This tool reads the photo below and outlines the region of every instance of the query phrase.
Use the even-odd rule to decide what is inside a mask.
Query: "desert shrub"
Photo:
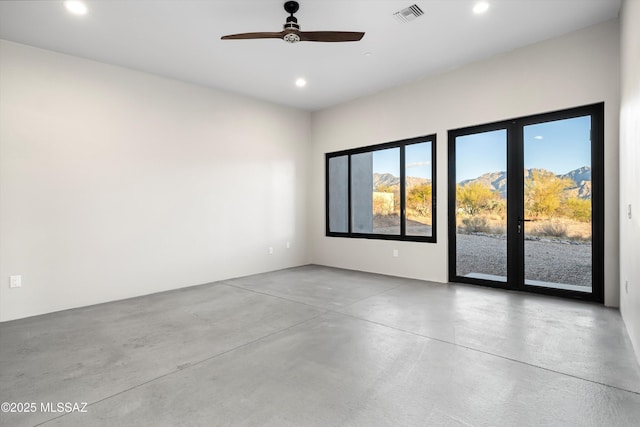
[[[591,221],[591,200],[589,199],[572,198],[564,201],[558,210],[562,216],[576,220],[576,221],[587,222]]]
[[[382,184],[378,184],[374,189],[374,192],[389,193],[394,193],[395,189],[394,186]]]
[[[392,193],[380,192],[373,192],[373,211],[374,215],[389,215],[394,213],[395,209],[394,196]]]
[[[373,207],[374,215],[384,215],[399,214],[400,202],[399,195],[400,197],[400,191],[399,184],[395,185],[388,185],[380,184],[374,188],[373,197]]]
[[[548,221],[540,224],[536,226],[533,230],[531,234],[535,235],[551,237],[563,238],[567,238],[567,226],[563,222],[557,221]]]
[[[506,226],[502,225],[495,225],[491,227],[489,233],[492,234],[498,235],[502,235],[506,234]]]
[[[473,216],[468,218],[464,218],[462,221],[462,225],[461,227],[463,231],[468,233],[481,232],[487,233],[491,232],[491,228],[486,217],[482,216]]]
[[[471,182],[464,186],[458,185],[456,189],[456,200],[458,208],[468,215],[476,215],[482,211],[491,210],[493,202],[500,199],[500,195],[488,187],[478,182]]]
[[[525,207],[527,216],[544,217],[552,216],[560,206],[563,201],[563,194],[566,189],[576,185],[570,178],[561,178],[549,171],[539,170],[532,170],[530,176],[525,179]]]
[[[589,242],[593,239],[591,239],[591,235],[573,234],[575,235],[569,235],[568,238],[570,240],[578,242]]]
[[[492,213],[493,213],[496,219],[504,219],[506,212],[506,200],[502,198],[494,198],[496,199],[491,199],[487,201],[486,208]]]
[[[407,207],[414,210],[419,216],[426,217],[430,217],[432,209],[432,187],[429,183],[422,185],[418,185],[411,188],[408,193],[407,200]]]

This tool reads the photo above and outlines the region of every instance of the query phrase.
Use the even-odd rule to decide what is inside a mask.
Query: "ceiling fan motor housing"
[[[297,20],[298,19],[293,16],[288,16],[286,22],[284,25],[284,30],[294,30],[299,31],[300,27],[298,23],[297,24]]]
[[[290,43],[295,43],[300,41],[300,37],[297,33],[300,29],[297,19],[292,15],[299,10],[299,4],[294,1],[287,1],[284,5],[285,11],[291,15],[286,19],[286,23],[284,25],[284,31],[287,32],[282,39]]]
[[[300,27],[297,23],[297,19],[291,15],[287,20],[284,26],[284,31],[287,33],[283,36],[283,40],[284,40],[290,43],[295,43],[300,41],[300,37],[297,32],[299,31]]]

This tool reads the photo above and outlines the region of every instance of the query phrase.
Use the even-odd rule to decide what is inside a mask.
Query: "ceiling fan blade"
[[[284,35],[284,31],[280,32],[262,32],[244,33],[228,35],[220,37],[223,40],[231,40],[252,39],[261,39],[278,38],[282,38]]]
[[[301,41],[324,42],[344,42],[357,41],[361,40],[365,33],[363,32],[354,32],[332,31],[302,31],[298,33]]]

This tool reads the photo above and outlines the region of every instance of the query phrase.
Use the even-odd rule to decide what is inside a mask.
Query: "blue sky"
[[[405,146],[405,160],[407,168],[406,176],[411,177],[418,177],[431,179],[431,142],[425,142]],[[373,152],[373,173],[390,173],[396,177],[400,177],[399,162],[400,151],[398,147],[391,149],[381,150]]]
[[[591,119],[589,115],[581,117],[527,126],[524,129],[525,168],[543,168],[552,171],[557,174],[564,174],[581,167],[591,165],[591,146],[590,139]]]
[[[550,170],[557,174],[563,174],[578,168],[591,165],[590,144],[590,127],[591,120],[589,116],[575,118],[525,126],[524,135],[525,168],[541,168]],[[468,179],[473,179],[485,173],[502,171],[506,171],[506,130],[494,131],[460,137],[456,138],[456,182]]]
[[[468,179],[473,179],[485,173],[506,170],[506,130],[500,130],[496,131],[486,132],[456,138],[456,183]]]
[[[432,177],[432,167],[430,159],[431,157],[431,142],[426,142],[422,143],[409,145],[405,147],[406,177],[417,177],[431,179]]]
[[[524,137],[525,168],[543,168],[558,174],[563,174],[581,167],[591,165],[590,142],[590,134],[591,120],[589,116],[575,118],[524,126]],[[506,129],[458,137],[456,141],[456,182],[476,178],[486,173],[506,171]],[[407,176],[419,177],[431,179],[431,141],[406,146]],[[373,158],[373,173],[390,173],[399,178],[399,148],[374,151]],[[441,145],[440,149],[447,149]]]

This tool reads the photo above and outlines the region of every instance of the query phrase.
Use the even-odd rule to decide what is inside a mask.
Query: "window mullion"
[[[347,178],[348,176],[347,183],[348,186],[347,191],[348,213],[348,233],[350,237],[352,233],[352,193],[352,188],[351,181],[352,183],[351,170],[351,155],[347,155]]]
[[[400,236],[403,237],[406,235],[406,180],[405,155],[405,145],[401,145],[400,148],[400,214]]]

